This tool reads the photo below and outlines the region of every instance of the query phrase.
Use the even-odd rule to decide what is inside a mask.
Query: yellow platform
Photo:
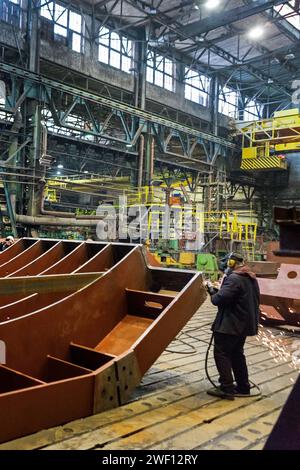
[[[243,170],[247,170],[251,171],[256,170],[271,170],[269,169],[278,170],[286,170],[288,165],[286,160],[281,158],[277,156],[272,156],[268,157],[254,158],[242,159],[241,165],[241,169]]]

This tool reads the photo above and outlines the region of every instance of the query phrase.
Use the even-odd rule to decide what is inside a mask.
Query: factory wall
[[[58,42],[41,39],[40,58],[54,63],[68,69],[76,71],[100,81],[132,93],[134,92],[134,75],[127,73],[98,61],[98,49],[96,43],[92,45],[86,40],[84,53],[78,53],[63,45]],[[166,106],[208,122],[211,122],[211,113],[209,108],[185,99],[184,94],[184,85],[178,81],[175,82],[176,91],[172,92],[158,86],[147,83],[146,90],[147,100],[153,101]],[[23,30],[17,30],[13,33],[11,26],[1,21],[0,34],[0,43],[16,49],[24,50],[25,46],[25,36]],[[220,126],[227,127],[228,123],[228,117],[220,114],[218,116],[218,122]],[[90,20],[89,16],[85,16],[86,25],[89,25]],[[23,23],[25,28],[25,20],[23,17]],[[43,72],[43,65],[40,70]]]

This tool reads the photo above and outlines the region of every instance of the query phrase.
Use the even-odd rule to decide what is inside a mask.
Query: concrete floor
[[[130,403],[119,408],[44,431],[0,445],[0,449],[42,449],[49,450],[68,449],[121,450],[154,449],[171,450],[180,449],[184,450],[197,449],[217,450],[258,449],[262,448],[299,373],[292,359],[292,351],[300,341],[288,333],[269,328],[261,328],[258,337],[247,340],[246,350],[251,380],[261,387],[262,397],[237,398],[233,401],[220,400],[205,393],[211,387],[205,376],[204,366],[205,354],[210,336],[210,326],[215,314],[215,309],[208,300],[191,320],[180,335],[161,356],[144,377],[141,385],[136,391]],[[209,370],[212,377],[217,380],[212,353],[209,362]]]

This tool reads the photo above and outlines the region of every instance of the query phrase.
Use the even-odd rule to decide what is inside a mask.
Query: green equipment
[[[197,270],[203,272],[205,276],[209,278],[212,281],[217,281],[219,278],[219,271],[218,264],[216,256],[212,254],[202,253],[197,255]]]

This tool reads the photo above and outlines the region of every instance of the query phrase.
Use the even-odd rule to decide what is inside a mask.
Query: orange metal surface
[[[0,442],[89,415],[125,403],[133,389],[138,385],[143,375],[196,311],[207,296],[200,273],[189,271],[154,268],[147,266],[141,245],[121,244],[108,244],[87,242],[35,241],[29,249],[25,238],[19,245],[24,251],[12,250],[10,260],[7,253],[2,271],[2,277],[15,272],[37,274],[37,278],[0,278],[0,339],[6,347],[6,364],[0,366]],[[67,243],[73,243],[72,249],[62,248]],[[96,272],[93,278],[88,272]],[[22,268],[20,257],[25,264]],[[43,272],[52,275],[44,276]]]
[[[261,295],[262,311],[266,320],[274,321],[278,321],[295,325],[300,325],[300,265],[282,264],[276,279],[268,279],[260,278],[258,279]]]
[[[273,252],[278,252],[279,248],[279,242],[277,241],[271,241],[273,242],[268,242],[266,247],[267,249],[267,261],[288,264],[299,264],[300,266],[300,257],[290,256],[276,256]]]
[[[34,239],[28,239],[24,238],[18,240],[12,245],[4,251],[0,253],[0,266],[2,265],[13,258],[21,253],[27,248],[36,242],[36,240]]]

